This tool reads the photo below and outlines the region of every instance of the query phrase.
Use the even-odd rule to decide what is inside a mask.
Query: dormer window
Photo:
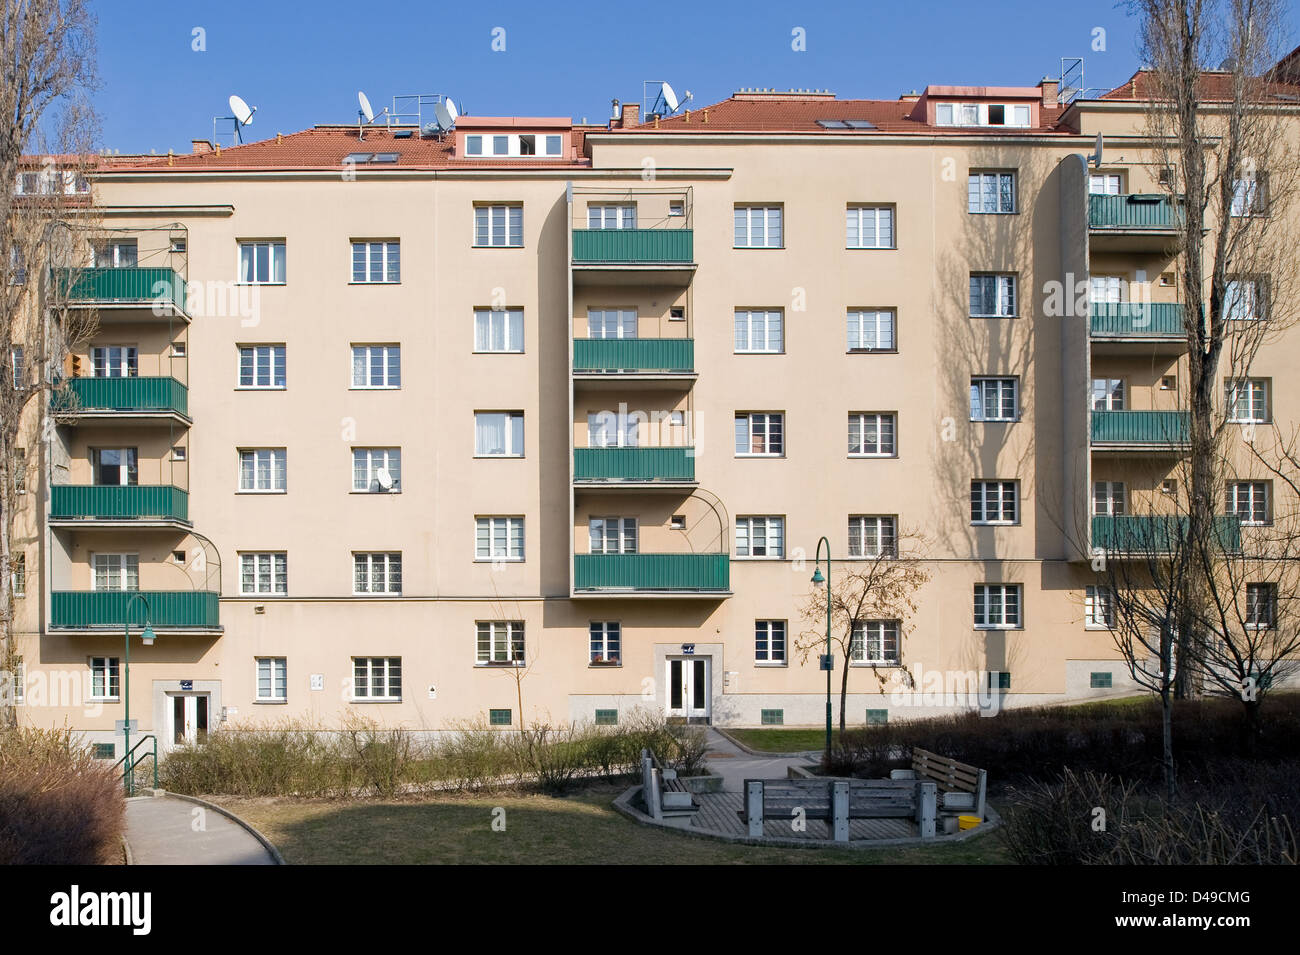
[[[564,153],[564,136],[557,134],[525,133],[494,134],[474,134],[464,135],[464,157],[483,158],[522,158],[540,156],[559,159]]]
[[[1031,112],[1029,104],[981,103],[938,103],[936,107],[935,124],[941,126],[987,126],[1030,127]]]

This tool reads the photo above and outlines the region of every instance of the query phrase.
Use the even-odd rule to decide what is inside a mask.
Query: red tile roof
[[[1104,100],[1151,100],[1158,95],[1157,78],[1152,70],[1139,70],[1123,84],[1103,94],[1100,98]],[[1198,84],[1198,97],[1206,102],[1224,102],[1232,99],[1233,74],[1228,72],[1206,71],[1201,74]],[[1285,82],[1271,82],[1260,79],[1254,81],[1257,90],[1274,99],[1293,99],[1300,94],[1300,86]]]

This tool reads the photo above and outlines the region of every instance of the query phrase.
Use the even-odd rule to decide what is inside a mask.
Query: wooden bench
[[[749,837],[762,838],[764,820],[777,819],[791,821],[799,817],[829,822],[834,840],[844,842],[849,840],[850,819],[889,818],[904,818],[916,820],[922,838],[933,838],[936,833],[937,784],[928,780],[858,780],[834,779],[757,780],[745,780],[745,800],[739,815],[747,825]]]
[[[939,811],[946,814],[968,814],[977,816],[982,822],[985,817],[987,774],[985,770],[918,748],[913,748],[911,770],[896,771],[890,775],[900,780],[917,779],[933,780],[939,788]]]

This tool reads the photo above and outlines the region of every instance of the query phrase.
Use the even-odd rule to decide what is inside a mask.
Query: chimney
[[[207,140],[196,139],[192,141],[192,154],[197,155],[206,154],[212,152],[212,144]]]
[[[625,129],[635,127],[639,124],[639,112],[640,104],[636,103],[623,103],[621,106],[621,118],[620,127]]]
[[[1044,77],[1038,85],[1041,92],[1041,105],[1045,108],[1054,107],[1058,106],[1059,80]]]

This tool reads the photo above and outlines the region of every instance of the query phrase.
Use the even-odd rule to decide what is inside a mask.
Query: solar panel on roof
[[[351,153],[346,156],[343,161],[349,163],[357,164],[369,162],[373,154],[371,153]]]
[[[413,130],[407,129],[402,130],[397,130],[392,134],[394,139],[402,139],[411,138],[413,135]]]
[[[380,163],[397,163],[400,154],[391,152],[376,154],[373,159],[373,162]]]
[[[875,124],[865,120],[856,119],[844,120],[845,125],[854,129],[874,129],[876,128]]]
[[[848,128],[845,122],[840,120],[827,120],[823,119],[817,121],[818,125],[828,129],[841,129]]]

